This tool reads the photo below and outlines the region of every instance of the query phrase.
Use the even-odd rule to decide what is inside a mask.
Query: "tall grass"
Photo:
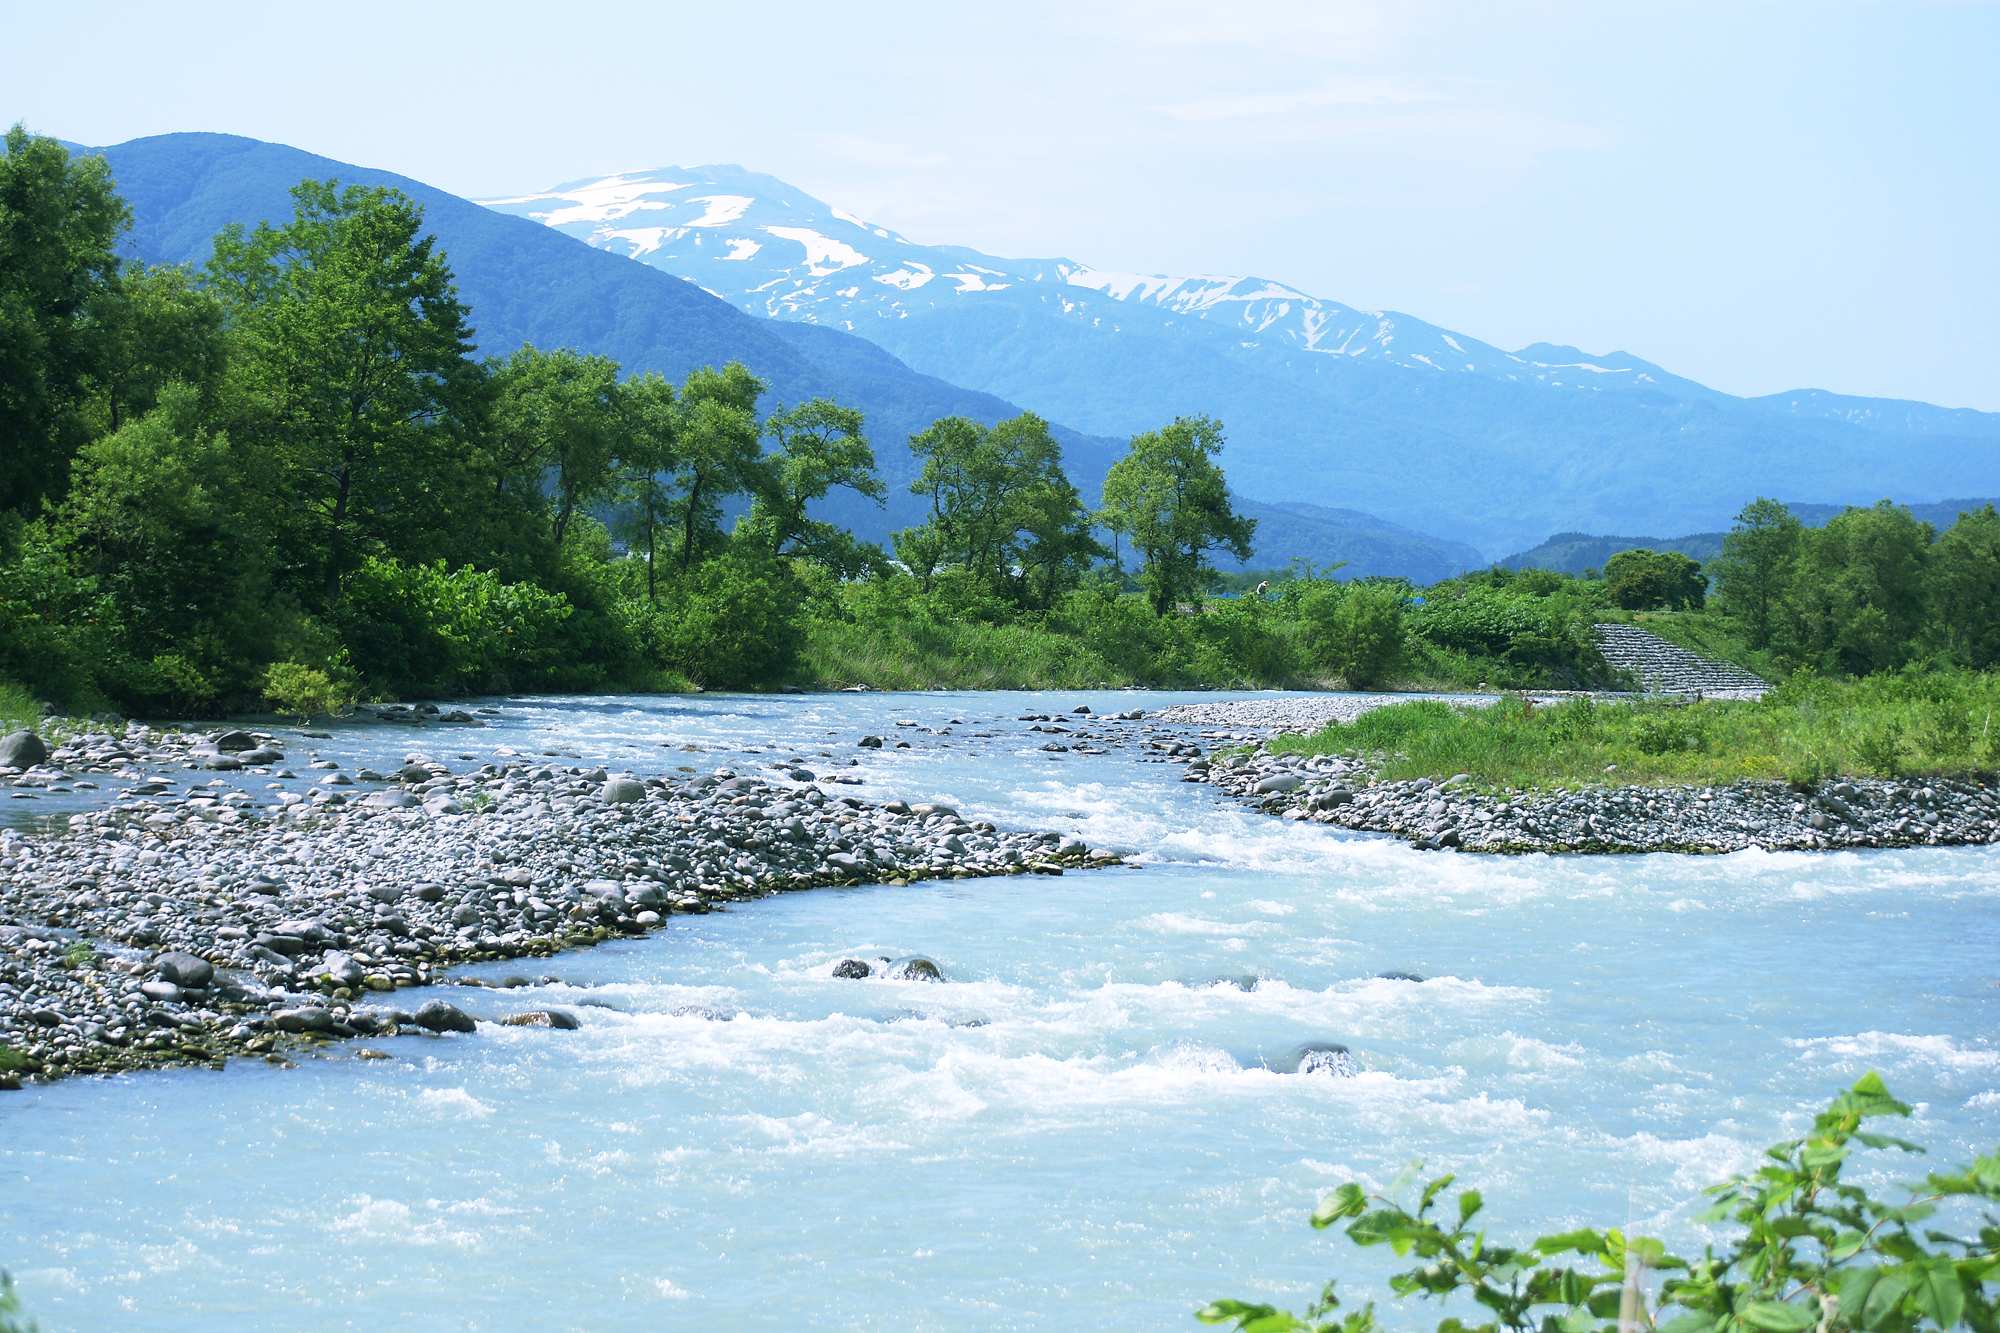
[[[25,687],[5,679],[0,679],[0,735],[35,726],[42,720],[42,710],[31,692]]]
[[[1272,749],[1303,753],[1379,752],[1390,756],[1382,774],[1391,778],[1469,774],[1481,784],[1526,789],[1583,784],[1717,784],[1764,777],[1806,784],[1840,774],[1901,778],[1988,770],[2000,765],[2000,677],[1966,673],[1911,674],[1834,681],[1802,674],[1760,702],[1645,702],[1602,704],[1581,696],[1547,708],[1513,696],[1486,707],[1461,707],[1430,700],[1390,705],[1308,736],[1279,737]]]

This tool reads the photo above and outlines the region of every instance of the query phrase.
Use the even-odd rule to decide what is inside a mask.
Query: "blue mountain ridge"
[[[1007,259],[956,246],[927,246],[829,205],[782,181],[734,166],[672,167],[585,179],[485,204],[697,282],[752,314],[849,330],[879,344],[916,370],[999,395],[1092,432],[1121,436],[1183,413],[1209,413],[1228,424],[1230,480],[1242,491],[1365,510],[1420,529],[1454,532],[1492,552],[1514,550],[1557,528],[1684,530],[1718,527],[1754,495],[1810,489],[1837,503],[1993,490],[2000,481],[2000,415],[1802,390],[1746,400],[1713,390],[1625,352],[1596,355],[1544,342],[1510,352],[1395,311],[1360,311],[1261,277],[1165,277],[1099,270],[1067,258]]]
[[[921,521],[921,503],[905,489],[918,464],[903,441],[940,416],[956,414],[991,424],[1023,410],[1002,398],[917,372],[878,345],[835,328],[751,317],[696,285],[583,244],[535,223],[503,215],[408,178],[234,135],[185,133],[151,137],[101,149],[68,144],[73,153],[103,153],[135,217],[129,252],[149,262],[205,263],[214,233],[227,223],[283,222],[293,211],[288,189],[305,177],[398,188],[420,203],[453,268],[483,351],[502,356],[526,342],[545,348],[568,346],[617,359],[627,372],[654,370],[678,380],[694,367],[741,360],[770,384],[767,406],[823,395],[863,409],[890,493],[886,507],[837,491],[816,513],[880,542],[895,528]],[[1251,564],[1281,566],[1295,556],[1313,560],[1350,559],[1348,578],[1369,573],[1435,578],[1479,559],[1473,550],[1354,513],[1300,514],[1271,509]],[[1066,463],[1091,503],[1126,443],[1056,425]]]

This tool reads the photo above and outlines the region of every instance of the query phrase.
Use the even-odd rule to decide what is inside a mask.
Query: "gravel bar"
[[[2000,844],[2000,799],[1993,775],[1918,781],[1862,779],[1823,783],[1808,793],[1776,781],[1744,781],[1720,787],[1601,786],[1514,796],[1478,791],[1464,774],[1444,780],[1377,781],[1381,755],[1303,756],[1256,749],[1208,759],[1192,744],[1184,746],[1185,781],[1207,783],[1274,816],[1390,835],[1425,849],[1502,853],[1725,853],[1754,847],[1776,851]]]
[[[0,829],[0,1090],[71,1074],[197,1064],[220,1068],[229,1056],[256,1055],[284,1064],[287,1051],[339,1038],[473,1030],[473,1018],[436,999],[409,1014],[393,1004],[397,989],[445,982],[450,964],[537,957],[657,930],[672,914],[706,913],[724,904],[820,886],[1034,873],[1123,864],[1073,838],[964,821],[948,804],[865,801],[804,769],[740,776],[726,768],[698,776],[638,778],[512,756],[460,773],[417,757],[393,774],[345,773],[329,758],[309,796],[280,791],[267,805],[241,791],[197,784],[177,796],[169,788],[188,768],[294,778],[273,734],[239,731],[193,735],[132,725],[120,732],[77,735],[53,753],[31,732],[0,738],[0,784],[22,790],[91,783],[70,770],[131,781],[122,801],[68,817],[68,828],[33,836]],[[546,1010],[508,1020],[571,1027],[573,1016]]]

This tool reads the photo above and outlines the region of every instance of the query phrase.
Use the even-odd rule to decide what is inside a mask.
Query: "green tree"
[[[278,460],[278,493],[303,564],[317,571],[319,591],[329,606],[339,600],[342,576],[371,553],[420,554],[465,528],[474,503],[462,467],[469,443],[483,428],[486,380],[470,356],[473,337],[444,256],[423,229],[423,209],[397,190],[304,180],[292,190],[296,214],[285,227],[229,225],[218,234],[208,272],[241,347],[236,369],[247,389],[266,404],[266,437]]]
[[[668,509],[682,536],[680,558],[682,572],[724,543],[720,523],[721,501],[760,489],[765,483],[766,471],[760,448],[761,431],[754,410],[765,386],[740,363],[731,362],[720,373],[706,366],[690,373],[681,388],[677,447],[674,452],[676,493]]]
[[[619,364],[605,356],[586,356],[568,347],[547,353],[524,344],[495,371],[491,428],[499,478],[513,480],[539,499],[545,484],[553,489],[552,538],[560,548],[578,508],[608,495],[615,485],[613,462],[623,427],[618,391]]]
[[[116,283],[119,265],[113,247],[130,225],[130,211],[115,192],[109,168],[101,156],[73,158],[55,138],[32,136],[18,123],[5,136],[5,155],[0,157],[0,510],[33,517],[45,497],[61,497],[70,459],[90,433],[81,413],[103,350],[92,337],[91,311]]]
[[[1961,513],[1952,527],[1941,536],[1931,552],[1930,587],[1930,633],[1935,646],[1950,659],[1977,670],[1990,670],[2000,659],[2000,515],[1990,503],[1975,511]]]
[[[1722,553],[1713,563],[1722,610],[1742,625],[1751,646],[1760,649],[1769,646],[1779,610],[1787,592],[1800,545],[1803,526],[1784,504],[1761,496],[1739,513],[1732,531],[1724,537]]]
[[[863,413],[820,397],[796,407],[774,413],[764,424],[764,431],[778,446],[766,459],[766,474],[745,522],[745,531],[767,555],[797,555],[824,565],[849,578],[882,561],[880,552],[857,543],[844,528],[809,517],[809,504],[825,498],[834,487],[847,487],[881,504],[885,494],[871,446],[863,434]]]
[[[198,676],[213,694],[243,687],[266,654],[277,628],[270,593],[269,539],[261,502],[250,481],[256,462],[226,437],[201,428],[199,392],[176,381],[161,388],[159,407],[115,433],[86,445],[76,458],[71,492],[55,516],[54,533],[73,565],[104,599],[97,621],[117,636],[100,668],[106,684],[127,701],[188,693],[186,681]]]
[[[1705,606],[1706,580],[1700,564],[1681,552],[1640,549],[1617,552],[1608,559],[1603,573],[1608,595],[1615,604],[1629,610],[1659,609],[1698,610]]]
[[[1868,509],[1849,507],[1821,529],[1804,530],[1798,560],[1772,646],[1797,660],[1828,670],[1860,675],[1901,666],[1916,655],[1925,624],[1927,570],[1935,531],[1904,508],[1885,500]]]
[[[127,265],[115,281],[106,285],[92,303],[90,336],[96,369],[97,409],[103,430],[114,431],[153,408],[166,384],[177,382],[197,390],[205,418],[215,415],[229,357],[222,305],[213,292],[201,286],[189,266],[146,266],[135,262]]]
[[[646,568],[647,602],[657,602],[659,535],[668,521],[673,494],[670,480],[677,466],[676,448],[680,433],[679,404],[673,384],[653,371],[626,381],[618,391],[622,415],[618,458],[619,498],[631,507],[630,533],[642,549]]]
[[[982,592],[1022,605],[1048,606],[1101,550],[1089,533],[1089,519],[1062,466],[1061,447],[1042,418],[1026,412],[989,428],[962,417],[943,417],[911,440],[911,449],[925,464],[909,490],[928,499],[930,514],[924,524],[894,534],[897,555],[929,588],[939,568],[961,568]]]
[[[1250,559],[1256,522],[1234,514],[1223,473],[1214,460],[1224,446],[1221,424],[1207,417],[1178,418],[1166,428],[1134,437],[1129,452],[1108,472],[1099,523],[1129,540],[1144,559],[1138,578],[1147,592],[1156,615],[1165,615],[1183,600],[1194,600],[1216,574],[1206,558],[1212,551],[1227,550],[1242,560]]]

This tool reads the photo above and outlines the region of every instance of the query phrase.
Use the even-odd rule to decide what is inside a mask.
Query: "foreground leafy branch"
[[[1638,1333],[1837,1333],[1903,1333],[1923,1327],[1996,1333],[1995,1271],[2000,1265],[2000,1222],[1985,1212],[1973,1241],[1922,1225],[1953,1195],[2000,1201],[2000,1153],[1908,1186],[1908,1201],[1891,1204],[1840,1178],[1855,1148],[1923,1152],[1915,1144],[1860,1128],[1867,1119],[1911,1114],[1872,1071],[1818,1114],[1809,1135],[1768,1148],[1766,1166],[1706,1190],[1715,1200],[1695,1221],[1736,1224],[1743,1232],[1729,1247],[1690,1261],[1667,1255],[1660,1241],[1589,1228],[1543,1237],[1520,1249],[1494,1243],[1473,1223],[1485,1205],[1476,1189],[1457,1193],[1455,1213],[1439,1203],[1456,1178],[1446,1175],[1427,1183],[1413,1211],[1395,1201],[1422,1165],[1415,1162],[1381,1195],[1350,1181],[1326,1197],[1310,1217],[1315,1229],[1346,1221],[1345,1234],[1359,1246],[1384,1245],[1419,1264],[1390,1278],[1394,1295],[1444,1299],[1462,1291],[1485,1311],[1484,1323],[1444,1317],[1437,1333]],[[1331,1281],[1302,1317],[1266,1304],[1219,1300],[1196,1312],[1205,1324],[1234,1323],[1239,1333],[1374,1333],[1379,1327],[1372,1303],[1336,1318],[1339,1302]],[[1649,1309],[1642,1280],[1647,1269],[1666,1273],[1657,1305]]]

